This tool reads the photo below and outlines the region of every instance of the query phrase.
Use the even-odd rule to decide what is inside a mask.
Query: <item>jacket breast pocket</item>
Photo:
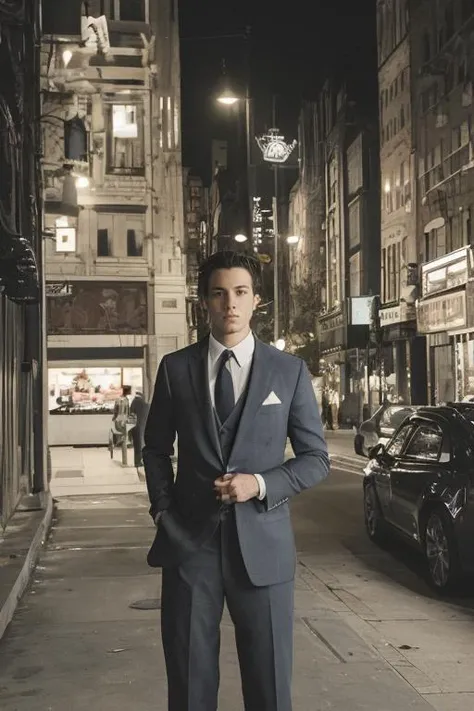
[[[262,522],[266,524],[278,521],[282,521],[284,519],[290,519],[290,513],[288,505],[281,505],[272,510],[261,513],[258,518]]]

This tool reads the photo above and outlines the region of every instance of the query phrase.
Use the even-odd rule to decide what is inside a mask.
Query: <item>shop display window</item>
[[[82,368],[66,367],[48,368],[49,414],[112,414],[115,401],[123,395],[123,385],[130,385],[132,389],[132,396],[143,388],[143,370],[139,367],[88,367]]]

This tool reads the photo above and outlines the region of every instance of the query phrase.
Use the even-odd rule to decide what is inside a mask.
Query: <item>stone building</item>
[[[43,434],[43,391],[42,374],[43,352],[41,333],[42,312],[41,295],[41,211],[38,115],[39,54],[34,43],[40,28],[39,3],[10,0],[0,0],[0,301],[0,532],[4,527],[24,494],[39,493],[44,489],[46,462]]]
[[[394,398],[401,398],[406,402],[423,403],[426,396],[426,376],[425,337],[417,337],[415,305],[417,290],[418,259],[416,233],[416,202],[414,186],[415,163],[414,154],[415,144],[412,138],[412,75],[410,49],[410,28],[409,5],[405,0],[380,0],[377,5],[377,31],[380,135],[381,209],[381,266],[380,293],[381,307],[379,315],[381,329],[384,390]]]
[[[429,0],[412,0],[410,7],[410,39],[411,45],[414,136],[416,155],[417,262],[421,263],[420,292],[417,308],[417,328],[427,338],[428,402],[435,404],[474,396],[474,305],[472,293],[474,229],[474,159],[472,138],[474,61],[473,43],[474,21],[474,3],[470,0],[444,0],[435,4]]]
[[[188,343],[186,320],[182,167],[181,158],[179,34],[176,0],[97,0],[90,2],[44,0],[41,75],[45,228],[50,237],[45,244],[49,376],[50,444],[102,444],[107,441],[111,406],[126,384],[150,397],[158,363],[163,355]]]

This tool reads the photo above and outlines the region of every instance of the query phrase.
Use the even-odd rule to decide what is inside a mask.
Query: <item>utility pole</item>
[[[274,249],[274,344],[279,338],[279,288],[279,241],[278,206],[278,194],[279,190],[278,175],[278,164],[273,164],[274,176],[274,187],[273,210]],[[273,127],[276,127],[276,96],[273,96],[273,106],[272,117]]]

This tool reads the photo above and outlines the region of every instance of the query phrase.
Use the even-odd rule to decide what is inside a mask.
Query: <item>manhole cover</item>
[[[132,603],[128,606],[132,609],[143,610],[152,610],[161,609],[161,599],[146,599],[140,600]]]
[[[83,475],[83,470],[73,470],[75,469],[64,470],[60,469],[62,470],[57,470],[54,475],[54,478],[83,478],[84,474]]]

